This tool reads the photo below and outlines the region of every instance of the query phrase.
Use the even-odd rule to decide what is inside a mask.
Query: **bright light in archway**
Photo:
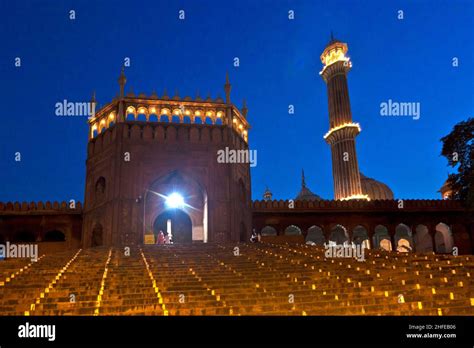
[[[171,208],[182,208],[184,205],[184,198],[178,193],[174,192],[166,198],[166,205]]]

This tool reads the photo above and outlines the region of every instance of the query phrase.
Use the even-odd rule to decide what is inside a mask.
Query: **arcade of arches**
[[[402,223],[396,225],[394,230],[391,234],[386,226],[382,225],[378,225],[372,230],[368,230],[364,225],[357,225],[350,230],[343,225],[337,223],[326,230],[319,226],[313,225],[306,229],[303,229],[295,225],[290,225],[284,228],[282,235],[277,233],[277,228],[271,225],[266,225],[258,231],[264,238],[270,236],[299,236],[307,243],[321,246],[325,244],[362,244],[367,248],[379,248],[387,251],[410,252],[410,251],[421,252],[452,253],[455,244],[451,227],[444,223],[440,222],[434,226],[434,230],[430,230],[426,225],[420,224],[410,227]]]

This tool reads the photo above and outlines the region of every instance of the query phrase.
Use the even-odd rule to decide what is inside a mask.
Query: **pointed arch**
[[[339,224],[336,224],[331,230],[329,238],[329,243],[332,244],[347,244],[349,240],[349,236],[347,230],[343,225]]]
[[[446,224],[441,222],[436,225],[435,240],[435,248],[437,253],[452,253],[453,248],[454,244],[451,228]]]
[[[392,244],[389,232],[388,231],[387,227],[386,227],[382,225],[377,225],[374,230],[373,242],[374,248],[378,248],[387,251],[392,251]]]
[[[318,226],[314,225],[308,229],[306,237],[306,242],[312,242],[316,244],[316,245],[323,246],[326,242],[326,241],[322,228]]]
[[[291,225],[287,227],[284,232],[284,235],[301,235],[302,233],[301,229],[297,226],[295,225]]]
[[[431,236],[428,229],[426,225],[420,224],[416,226],[415,231],[414,239],[415,249],[418,252],[432,252],[433,250],[433,245]]]
[[[369,249],[370,247],[370,242],[368,233],[367,229],[363,226],[362,225],[358,225],[353,229],[352,238],[352,242],[356,245],[360,245],[360,244],[364,245],[365,248]]]
[[[396,228],[394,238],[396,249],[399,252],[409,252],[413,250],[413,243],[412,232],[409,226],[406,225],[402,223],[396,226]]]

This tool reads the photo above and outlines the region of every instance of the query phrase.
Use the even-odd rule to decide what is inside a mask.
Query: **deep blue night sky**
[[[267,184],[277,199],[293,198],[299,192],[301,167],[305,169],[307,183],[311,190],[325,198],[334,197],[329,147],[322,138],[328,129],[326,85],[317,73],[321,70],[320,54],[329,40],[330,30],[339,39],[348,43],[353,66],[348,79],[354,121],[361,123],[362,131],[356,141],[360,169],[366,175],[387,183],[398,198],[440,198],[438,191],[449,171],[446,160],[440,156],[441,146],[440,138],[449,133],[455,124],[473,115],[474,61],[473,27],[474,1],[352,1],[280,0],[218,1],[194,0],[182,1],[0,1],[0,85],[2,129],[0,140],[0,201],[83,200],[87,135],[86,117],[56,117],[54,105],[61,100],[89,101],[92,91],[96,90],[98,102],[105,105],[118,91],[117,79],[124,57],[130,57],[132,66],[126,69],[128,91],[151,93],[154,88],[160,96],[166,87],[171,95],[177,88],[181,97],[200,95],[224,96],[225,72],[229,71],[232,87],[231,100],[240,107],[245,97],[249,108],[250,146],[258,151],[258,165],[252,169],[253,199],[260,198]],[[380,117],[380,103],[389,100],[421,103],[421,118],[417,121],[407,117]],[[14,162],[14,152],[21,152],[22,162]],[[288,20],[288,10],[295,10],[295,21]],[[240,68],[233,67],[233,57],[240,57]],[[288,104],[295,105],[295,115],[288,115]],[[185,9],[186,20],[178,20],[178,12]],[[68,14],[71,9],[76,10],[76,19],[71,21]],[[22,67],[14,67],[15,57],[21,57]],[[452,67],[452,57],[459,57],[459,67]],[[396,19],[399,9],[404,11],[404,20]]]

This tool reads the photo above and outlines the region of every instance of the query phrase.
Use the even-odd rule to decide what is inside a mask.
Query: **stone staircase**
[[[129,254],[123,249],[102,247],[47,255],[43,255],[35,262],[23,259],[0,260],[0,315],[265,315],[474,315],[474,291],[472,275],[474,271],[474,257],[425,254],[384,252],[377,250],[365,250],[365,261],[360,262],[352,258],[325,258],[323,247],[266,243],[262,244],[207,244],[148,246],[131,249]]]

